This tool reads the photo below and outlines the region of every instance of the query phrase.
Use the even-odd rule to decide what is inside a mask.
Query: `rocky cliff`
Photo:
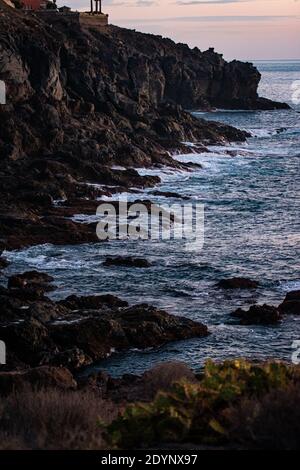
[[[215,106],[254,109],[277,108],[285,105],[258,98],[257,91],[260,75],[253,65],[236,61],[229,63],[212,50],[203,52],[158,36],[148,35],[112,26],[100,29],[82,28],[78,23],[58,14],[47,15],[19,12],[3,6],[0,0],[0,79],[5,81],[7,88],[7,104],[0,107],[0,177],[1,197],[0,210],[2,214],[10,212],[10,221],[2,219],[3,234],[7,235],[16,221],[11,219],[12,214],[27,215],[26,221],[39,219],[39,210],[52,209],[52,199],[75,197],[91,197],[91,187],[81,184],[87,181],[107,185],[115,184],[122,187],[154,185],[158,180],[140,176],[132,168],[125,171],[112,168],[115,164],[127,167],[177,164],[169,155],[169,150],[186,149],[181,142],[190,141],[197,143],[200,149],[205,144],[246,139],[246,133],[228,126],[197,119],[183,109],[208,109]],[[85,240],[85,235],[77,240]]]

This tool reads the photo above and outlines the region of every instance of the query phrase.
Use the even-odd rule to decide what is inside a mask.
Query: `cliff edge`
[[[0,0],[0,80],[5,81],[7,92],[7,104],[0,107],[0,214],[10,214],[10,219],[5,218],[0,221],[5,239],[20,226],[24,229],[24,224],[11,219],[12,215],[29,218],[36,224],[42,214],[53,209],[52,200],[98,196],[86,182],[104,185],[118,185],[122,188],[153,186],[159,179],[140,176],[132,167],[159,165],[180,166],[170,155],[170,151],[189,151],[183,142],[195,142],[200,152],[204,145],[246,140],[247,133],[226,125],[194,118],[186,109],[208,109],[215,107],[258,109],[274,109],[288,106],[259,98],[257,92],[260,74],[252,64],[234,61],[229,63],[212,50],[203,52],[158,36],[144,34],[114,26],[96,29],[82,26],[67,15],[23,12],[4,6]],[[32,227],[28,227],[29,243],[49,240],[49,235],[32,237]],[[75,238],[79,242],[91,239],[83,235]],[[129,169],[125,171],[114,168],[117,164]],[[8,246],[20,246],[14,240]],[[37,227],[36,234],[42,232]]]

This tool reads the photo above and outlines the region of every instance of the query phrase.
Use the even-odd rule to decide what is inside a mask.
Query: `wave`
[[[280,289],[284,291],[284,292],[288,292],[296,290],[300,290],[300,279],[295,279],[297,280],[285,281],[281,281],[280,284]]]
[[[300,133],[300,128],[296,127],[282,127],[280,128],[271,129],[267,128],[252,128],[244,129],[251,133],[252,138],[253,137],[262,138],[266,138],[275,136],[280,134],[287,135],[296,135]]]

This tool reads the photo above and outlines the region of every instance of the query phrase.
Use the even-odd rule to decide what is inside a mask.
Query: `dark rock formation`
[[[33,286],[41,286],[47,290],[48,284],[54,280],[53,277],[45,273],[40,272],[36,271],[28,271],[23,273],[12,276],[8,279],[8,288],[21,288]]]
[[[278,308],[264,304],[265,305],[252,305],[248,311],[243,310],[240,308],[231,314],[234,317],[240,319],[240,324],[245,325],[268,325],[277,324],[281,319],[281,314]]]
[[[38,15],[4,8],[0,16],[0,79],[6,81],[8,104],[0,107],[0,226],[3,234],[0,249],[4,247],[12,248],[39,243],[80,243],[96,241],[95,227],[47,215],[52,208],[54,200],[85,197],[94,198],[108,190],[85,185],[86,182],[104,185],[151,187],[158,183],[160,178],[140,175],[131,167],[158,165],[184,166],[171,158],[168,151],[178,149],[184,151],[183,141],[190,141],[202,145],[245,139],[248,134],[232,127],[195,118],[181,108],[208,108],[214,106],[239,107],[258,109],[284,107],[258,98],[257,87],[260,76],[254,66],[236,61],[229,63],[212,51],[203,52],[158,36],[147,35],[111,26],[99,30],[80,27],[63,16],[53,25],[48,14],[45,21]],[[112,165],[121,165],[125,170],[114,169]]]
[[[218,282],[218,287],[225,289],[254,289],[258,287],[259,283],[256,281],[247,278],[239,277],[236,277],[228,279],[223,279]]]
[[[6,258],[0,256],[0,270],[2,270],[9,266],[10,263],[6,260]]]
[[[115,307],[113,308],[122,307],[127,307],[128,303],[113,295],[107,294],[105,295],[99,295],[83,296],[79,297],[75,295],[68,296],[67,298],[63,300],[58,302],[59,305],[62,305],[71,310],[88,309],[97,309],[107,307]]]
[[[145,304],[128,307],[128,303],[112,295],[104,295],[81,297],[74,295],[70,296],[63,300],[55,302],[46,297],[43,292],[33,295],[31,290],[24,286],[6,289],[1,286],[0,293],[1,310],[0,317],[0,339],[5,341],[7,349],[7,369],[30,367],[36,367],[42,365],[64,366],[74,370],[106,357],[116,350],[125,350],[133,347],[140,348],[157,347],[167,342],[189,338],[206,336],[208,332],[206,326],[185,318],[171,315],[163,311]],[[12,277],[14,285],[28,278],[39,280],[52,278],[42,273],[31,272]]]
[[[0,395],[4,396],[14,392],[20,391],[30,385],[36,389],[49,387],[52,388],[57,388],[63,390],[76,390],[77,384],[69,370],[65,368],[42,366],[24,371],[4,372],[0,372]]]
[[[105,266],[120,266],[129,267],[146,268],[151,267],[151,263],[147,260],[142,258],[135,258],[128,256],[119,256],[115,257],[107,257],[103,264]]]
[[[187,196],[180,195],[179,193],[167,191],[154,190],[149,193],[155,196],[159,196],[168,198],[172,198],[185,200],[189,200],[190,198]]]
[[[286,296],[283,302],[279,305],[278,309],[279,309],[281,313],[286,314],[300,315],[300,290],[296,290],[298,291],[292,291],[286,294]]]

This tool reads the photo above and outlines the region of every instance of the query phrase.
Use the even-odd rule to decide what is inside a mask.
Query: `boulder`
[[[1,256],[0,259],[0,270],[2,270],[8,267],[10,263],[8,260],[5,260],[7,259]]]
[[[280,304],[278,308],[282,314],[287,314],[300,315],[300,290],[295,290],[297,291],[292,291],[286,294],[284,301]]]
[[[207,327],[200,323],[178,316],[174,316],[146,304],[136,306],[109,311],[90,310],[75,312],[82,317],[61,324],[56,322],[49,326],[49,332],[52,339],[59,348],[71,348],[75,345],[95,361],[106,357],[116,350],[124,350],[136,347],[142,349],[159,346],[167,342],[197,337],[208,336]]]
[[[103,295],[85,296],[70,295],[65,299],[58,302],[58,304],[64,306],[69,309],[73,310],[82,309],[100,309],[106,307],[113,308],[120,307],[124,307],[129,306],[127,302],[113,295],[107,294]]]
[[[260,285],[257,281],[242,277],[233,277],[235,278],[223,279],[218,282],[218,287],[225,289],[255,289]]]
[[[48,274],[36,271],[28,271],[21,274],[17,274],[12,276],[8,279],[8,288],[23,288],[29,285],[30,286],[34,285],[43,286],[48,284],[54,280],[54,278]]]
[[[28,388],[28,386],[34,387],[35,389],[52,387],[53,388],[58,388],[62,390],[76,390],[77,384],[71,373],[68,369],[64,368],[44,366],[34,368],[23,371],[5,372],[0,372],[0,394],[5,396],[13,392]]]
[[[24,304],[40,300],[43,301],[47,300],[46,299],[45,295],[45,288],[42,286],[33,284],[29,284],[24,288],[16,288],[10,289],[11,296],[22,301],[23,301]]]
[[[278,308],[264,304],[265,305],[252,305],[248,311],[243,310],[240,308],[235,311],[231,314],[234,317],[239,319],[241,325],[271,325],[279,323],[281,319],[281,314]]]
[[[152,265],[148,260],[141,258],[135,258],[128,256],[119,256],[115,257],[107,257],[103,264],[105,266],[122,266],[127,267],[146,268],[151,267]]]
[[[43,323],[46,323],[53,320],[67,316],[69,314],[69,310],[65,306],[46,298],[39,301],[35,301],[31,303],[25,311],[23,315],[25,317],[32,317],[38,320]]]
[[[74,370],[82,368],[81,367],[90,365],[92,363],[92,359],[87,355],[83,351],[76,347],[69,349],[46,356],[43,359],[43,364],[49,364],[53,366],[66,367],[70,370]]]
[[[34,318],[29,318],[27,319],[22,319],[6,324],[0,325],[0,338],[6,343],[7,351],[14,354],[24,362],[30,365],[38,365],[44,353],[50,349],[55,349],[55,345],[50,340],[47,328],[41,322]]]
[[[142,349],[159,346],[167,342],[208,335],[207,327],[202,324],[183,317],[171,315],[164,311],[145,304],[128,307],[128,303],[112,295],[80,296],[72,295],[63,300],[55,302],[45,297],[37,290],[28,289],[27,284],[22,288],[12,287],[8,289],[0,286],[0,299],[2,303],[2,308],[0,318],[0,339],[5,341],[8,353],[7,369],[26,365],[32,367],[43,365],[65,366],[74,370],[108,356],[116,350],[124,350],[136,347]],[[49,278],[26,274],[27,276],[13,278],[13,285],[21,285],[21,281],[28,278],[46,281]]]

